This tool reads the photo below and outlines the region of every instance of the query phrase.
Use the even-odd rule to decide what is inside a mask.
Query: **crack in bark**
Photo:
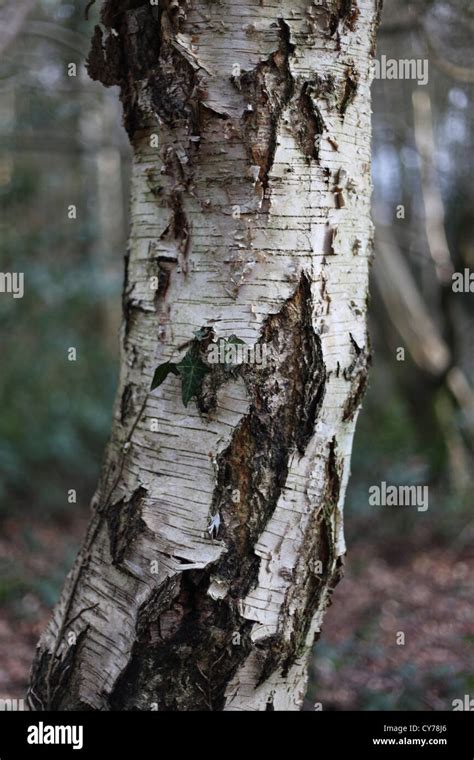
[[[234,433],[231,444],[219,457],[216,493],[211,512],[222,511],[228,551],[217,570],[222,577],[232,579],[263,530],[274,509],[286,479],[290,454],[296,450],[302,456],[314,430],[315,422],[324,397],[326,376],[319,337],[314,331],[311,320],[311,288],[308,278],[303,274],[297,289],[278,314],[268,317],[259,340],[277,354],[281,351],[283,358],[268,362],[266,369],[249,368],[246,380],[252,401],[250,410]],[[240,492],[240,503],[236,505],[229,496],[235,491]],[[279,398],[277,409],[270,410],[272,397]],[[285,356],[286,346],[293,346],[292,351]],[[231,527],[237,521],[236,528]]]

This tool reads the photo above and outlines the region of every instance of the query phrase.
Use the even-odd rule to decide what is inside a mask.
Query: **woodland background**
[[[473,501],[474,469],[474,295],[452,293],[451,272],[474,267],[473,169],[474,8],[468,0],[386,0],[377,57],[429,59],[429,84],[423,87],[411,80],[377,80],[373,87],[374,217],[377,229],[370,310],[370,326],[374,355],[370,386],[359,421],[353,456],[352,478],[346,501],[346,538],[349,549],[345,578],[336,590],[315,655],[306,707],[321,701],[324,710],[451,709],[452,700],[473,692],[474,610],[472,592],[474,529]],[[84,19],[85,2],[61,0],[8,0],[0,6],[0,271],[25,272],[25,298],[0,297],[1,370],[0,382],[0,697],[23,697],[34,648],[83,535],[108,433],[117,375],[121,285],[128,224],[128,181],[130,154],[115,88],[108,90],[89,80],[83,65],[98,4],[91,8],[89,22]],[[368,506],[368,488],[383,480],[394,485],[429,484],[429,511]],[[77,221],[67,220],[67,205],[77,205]],[[67,361],[68,347],[77,347],[77,362]],[[68,504],[68,489],[77,489],[77,504]],[[77,77],[67,76],[69,63],[77,63]],[[405,646],[396,645],[396,632],[405,632]],[[405,361],[397,361],[397,348],[405,347]]]

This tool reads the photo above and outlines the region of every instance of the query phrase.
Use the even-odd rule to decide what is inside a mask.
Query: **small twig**
[[[196,664],[196,667],[200,674],[206,682],[209,682],[209,679],[204,673],[200,667],[200,666]]]
[[[33,697],[40,706],[42,711],[44,710],[44,705],[40,697],[35,693],[34,689],[30,686],[28,690],[27,697],[26,697],[28,705],[30,706],[30,705],[36,710],[34,706],[32,699],[31,701],[31,696]]]
[[[89,11],[91,7],[95,4],[95,0],[89,0],[89,1],[85,9],[85,19],[88,20],[89,20]]]
[[[63,625],[65,629],[71,626],[83,613],[87,611],[95,608],[99,606],[99,602],[82,609],[74,616]]]

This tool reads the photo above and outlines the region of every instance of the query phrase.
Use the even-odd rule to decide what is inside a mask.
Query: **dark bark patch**
[[[242,591],[239,576],[246,563],[253,560],[253,546],[274,510],[287,476],[289,459],[296,450],[301,456],[314,432],[315,423],[325,394],[326,375],[319,336],[313,330],[311,286],[304,273],[294,294],[277,314],[268,317],[261,334],[260,342],[268,347],[272,358],[265,368],[248,368],[246,379],[252,401],[250,410],[234,433],[231,444],[219,457],[216,495],[211,512],[221,512],[228,551],[219,564],[216,573],[232,581],[239,595]],[[232,500],[231,494],[237,492],[241,495],[238,501]],[[272,399],[278,400],[272,410]]]
[[[189,134],[200,135],[199,88],[199,82],[196,74],[190,63],[171,45],[166,41],[162,40],[158,66],[155,64],[149,77],[149,83],[154,108],[159,117],[169,128],[173,128],[180,122],[187,122]]]
[[[122,51],[120,43],[116,37],[108,34],[104,42],[104,35],[100,26],[96,25],[92,36],[91,47],[86,63],[87,70],[90,77],[94,80],[99,81],[107,87],[120,84],[122,77]]]
[[[335,0],[334,9],[331,15],[329,28],[332,35],[338,32],[339,24],[343,25],[352,31],[356,30],[357,21],[360,15],[360,11],[357,4],[356,0]]]
[[[356,95],[358,87],[358,78],[353,68],[349,67],[346,72],[345,76],[343,93],[339,107],[339,112],[342,117],[345,115],[347,109],[354,99]]]
[[[248,654],[250,646],[249,634],[251,623],[242,627],[232,604],[214,601],[207,594],[209,571],[192,571],[183,574],[177,586],[175,578],[157,591],[139,611],[136,639],[129,665],[118,680],[110,699],[111,708],[119,710],[150,710],[152,703],[156,703],[160,711],[200,710],[205,711],[222,710],[225,688],[241,662]],[[229,633],[239,630],[240,642],[233,646]],[[166,628],[166,618],[172,611],[174,618],[172,630]]]
[[[44,651],[40,658],[36,658],[33,664],[31,676],[31,686],[27,697],[29,706],[36,711],[55,710],[91,709],[86,705],[80,704],[78,680],[71,675],[76,668],[76,664],[80,663],[82,650],[87,641],[89,626],[86,626],[77,636],[75,642],[67,645],[67,651],[60,656]]]
[[[164,0],[164,6],[165,8],[171,23],[175,31],[180,31],[185,20],[186,20],[189,4],[188,0]]]
[[[319,161],[319,154],[321,137],[326,130],[326,126],[318,103],[324,99],[333,108],[336,104],[337,93],[335,80],[333,76],[321,77],[316,75],[309,81],[304,82],[301,88],[299,97],[294,98],[294,104],[291,113],[291,122],[297,142],[303,154],[309,159]]]
[[[141,506],[147,493],[144,488],[139,487],[132,495],[129,499],[122,499],[118,502],[107,507],[106,514],[112,560],[115,565],[121,565],[127,553],[131,550],[134,540],[140,536],[146,530],[146,526],[141,516]]]
[[[185,122],[192,134],[198,134],[199,108],[199,82],[193,67],[187,60],[171,43],[170,37],[180,29],[186,17],[187,2],[168,0],[156,7],[144,2],[114,2],[110,0],[103,5],[101,19],[105,32],[99,27],[95,28],[87,64],[91,78],[101,81],[105,86],[120,85],[124,115],[124,123],[131,139],[149,118],[149,113],[141,113],[140,95],[146,90],[149,94],[153,109],[163,123],[172,128],[179,122]]]
[[[339,17],[343,22],[351,31],[355,31],[355,30],[360,13],[356,0],[340,0],[340,4]]]
[[[175,240],[180,258],[181,267],[183,272],[187,273],[187,262],[191,241],[190,226],[184,208],[183,192],[178,190],[173,190],[168,197],[168,204],[172,211],[172,216],[169,224],[160,236],[160,240]],[[161,257],[161,266],[159,266],[159,276],[162,281],[162,292],[166,292],[168,286],[171,269],[166,263],[166,260],[175,262],[178,260],[167,257]]]
[[[307,158],[317,160],[319,159],[319,152],[320,140],[325,128],[323,119],[320,111],[314,99],[314,91],[312,83],[305,82],[302,87],[300,96],[297,101],[297,107],[293,114],[293,124],[298,143],[303,153]]]
[[[353,360],[348,368],[345,369],[343,373],[344,378],[351,383],[351,390],[350,395],[345,404],[343,414],[343,421],[348,421],[352,420],[359,407],[368,385],[368,372],[371,361],[371,353],[364,348],[359,347],[352,335],[350,335],[353,353]]]
[[[190,226],[186,215],[184,209],[182,193],[178,191],[174,191],[171,195],[171,202],[173,213],[173,218],[172,223],[174,239],[177,241],[179,251],[182,255],[183,259],[187,259],[190,245]]]
[[[238,81],[238,86],[245,97],[247,106],[242,119],[242,130],[250,162],[260,168],[258,179],[262,188],[264,200],[262,206],[268,212],[270,193],[270,175],[276,151],[279,125],[284,111],[294,94],[294,81],[291,73],[289,61],[295,49],[290,39],[290,29],[283,19],[279,19],[279,46],[277,51],[251,71],[242,73]]]
[[[133,391],[133,385],[129,382],[125,387],[122,394],[120,405],[120,417],[122,425],[126,424],[129,417],[132,416],[134,410]]]
[[[178,263],[176,258],[165,256],[159,256],[151,260],[151,268],[150,276],[157,278],[157,283],[158,285],[155,292],[154,300],[155,308],[157,309],[166,296],[170,284],[172,272],[174,271]]]

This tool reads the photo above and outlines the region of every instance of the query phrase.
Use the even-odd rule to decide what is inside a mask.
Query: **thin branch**
[[[89,11],[91,7],[95,4],[95,0],[89,0],[89,1],[85,9],[85,19],[88,20],[89,20]]]
[[[446,74],[451,77],[459,81],[466,83],[474,83],[474,68],[461,66],[450,61],[443,57],[439,50],[439,42],[434,42],[425,25],[421,25],[422,37],[428,53],[436,66]]]
[[[71,30],[69,30],[52,23],[41,21],[32,21],[25,24],[23,31],[25,35],[40,37],[49,41],[57,43],[83,57],[88,42],[87,37]]]
[[[420,170],[423,202],[425,211],[425,228],[429,251],[434,263],[438,281],[445,287],[450,281],[454,269],[445,230],[445,213],[434,162],[434,158],[436,150],[433,129],[431,101],[428,93],[417,90],[413,93],[412,98],[416,145],[420,159]]]

